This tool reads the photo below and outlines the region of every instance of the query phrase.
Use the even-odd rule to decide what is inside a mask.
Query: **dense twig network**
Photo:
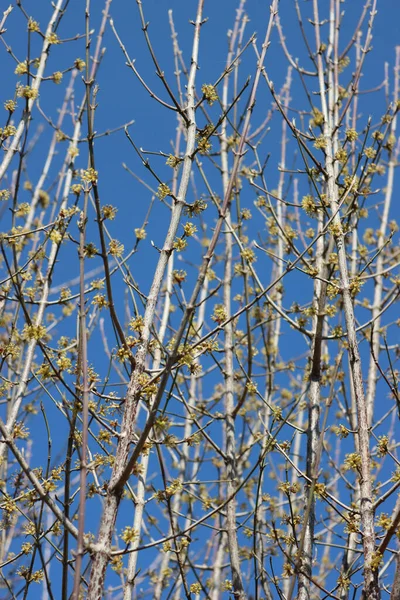
[[[4,109],[0,131],[1,269],[0,306],[1,411],[0,426],[0,598],[88,599],[183,598],[279,600],[400,598],[400,466],[396,437],[400,408],[398,384],[398,340],[399,254],[395,177],[400,148],[396,132],[399,109],[400,46],[393,47],[393,63],[364,82],[377,16],[377,0],[343,11],[343,0],[291,2],[289,18],[277,0],[263,8],[256,34],[251,28],[252,3],[239,0],[227,34],[227,51],[209,69],[212,23],[207,0],[190,3],[191,22],[181,29],[171,8],[151,15],[170,29],[171,40],[156,40],[147,13],[153,3],[138,0],[130,5],[133,39],[111,0],[98,4],[85,0],[79,19],[72,19],[69,0],[49,4],[46,26],[29,13],[28,2],[17,0],[2,15],[0,30],[3,56],[14,72],[2,85]],[[120,95],[120,109],[104,118],[101,104],[108,86]],[[135,57],[139,34],[144,45],[139,61]],[[84,44],[84,58],[75,58],[77,43]],[[124,160],[116,164],[117,147],[123,144]],[[105,40],[113,53],[111,70],[105,50]],[[118,60],[125,70],[115,84]],[[129,111],[124,114],[123,94],[130,98]],[[84,33],[72,29],[79,21]]]

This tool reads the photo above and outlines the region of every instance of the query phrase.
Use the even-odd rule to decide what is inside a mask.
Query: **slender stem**
[[[187,91],[188,105],[186,110],[187,122],[187,141],[179,189],[172,211],[169,227],[165,242],[160,254],[147,300],[140,346],[135,357],[135,366],[130,381],[126,397],[124,414],[121,429],[123,433],[119,439],[114,467],[108,488],[101,519],[96,550],[94,554],[88,592],[88,600],[95,600],[102,595],[106,570],[109,558],[112,536],[119,505],[124,487],[132,470],[132,458],[128,460],[130,446],[133,435],[140,385],[140,376],[144,369],[156,307],[162,282],[167,264],[173,249],[173,245],[185,201],[188,188],[195,146],[196,129],[195,110],[195,83],[198,60],[200,33],[204,0],[199,0],[196,18],[192,52],[192,60]],[[152,425],[149,419],[145,430],[150,431]]]

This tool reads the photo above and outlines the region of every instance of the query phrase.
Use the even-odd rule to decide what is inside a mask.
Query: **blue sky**
[[[170,153],[178,122],[174,113],[163,108],[149,96],[125,64],[125,59],[109,26],[103,42],[106,50],[96,82],[99,87],[95,117],[95,129],[99,134],[134,120],[129,132],[136,145],[148,151]],[[111,234],[123,242],[127,251],[135,244],[134,229],[142,226],[153,194],[122,167],[123,162],[154,191],[158,185],[141,163],[122,130],[110,136],[100,138],[95,142],[96,166],[99,172],[99,187],[102,204],[114,204],[119,209],[116,221],[109,224]],[[193,27],[188,20],[195,18],[196,0],[145,0],[143,5],[152,43],[160,65],[175,92],[174,65],[167,9],[172,8],[174,21],[185,62],[189,67]],[[200,95],[201,84],[214,82],[225,68],[227,45],[226,31],[233,26],[237,2],[233,0],[206,0],[204,13],[208,20],[201,32],[199,69],[197,75],[197,90]],[[367,55],[361,85],[362,90],[374,88],[383,82],[385,62],[389,63],[389,76],[393,79],[394,46],[399,43],[400,2],[393,0],[380,0],[372,41],[373,51]],[[159,96],[167,100],[165,90],[157,77],[142,33],[135,0],[113,0],[110,12],[119,35],[140,73]],[[140,250],[128,263],[141,289],[148,291],[158,253],[151,243],[162,246],[170,212],[156,200],[150,219],[147,238],[141,243]],[[300,38],[293,3],[286,0],[281,0],[279,9],[289,51],[308,69],[310,65]],[[262,147],[262,157],[270,156],[267,171],[268,184],[271,190],[277,186],[280,155],[280,120],[276,118]],[[84,39],[53,46],[46,71],[47,75],[70,66],[76,57],[85,58]],[[244,37],[246,41],[255,31],[259,49],[263,40],[269,15],[269,2],[262,0],[248,0],[246,8],[249,18]],[[25,19],[16,6],[7,22],[6,40],[20,61],[24,59],[26,51]],[[85,0],[71,0],[58,32],[61,40],[85,31]],[[280,48],[275,30],[265,65],[276,89],[280,89],[286,79],[287,63]],[[55,122],[68,79],[67,73],[61,86],[56,86],[50,81],[43,83],[40,95],[40,107]],[[50,139],[51,131],[46,127],[32,153],[25,176],[36,183],[43,166],[43,151]],[[78,259],[70,244],[61,250],[60,258],[63,268],[55,272],[53,284],[57,285],[78,273]],[[360,96],[360,122],[366,123],[371,112],[377,121],[385,109],[385,98],[380,90],[372,96]],[[13,59],[1,47],[2,81],[2,101],[12,97],[16,80]],[[293,273],[285,284],[288,291],[286,304],[290,305],[293,300],[306,301],[312,289],[312,282],[303,286],[304,277]],[[343,46],[353,31],[365,2],[353,1],[342,5],[345,11],[342,30]],[[260,124],[271,106],[272,100],[265,83],[261,81],[252,126],[253,130]],[[51,12],[50,2],[29,0],[23,4],[27,12],[44,26]],[[253,78],[255,71],[255,54],[250,46],[243,57],[238,76],[240,87],[249,75]],[[55,407],[49,407],[49,417],[54,423],[53,457],[64,450],[64,437],[56,432],[60,425]],[[89,345],[89,359],[101,371],[105,369],[105,361],[98,349],[101,339],[97,332]],[[150,155],[150,162],[162,181],[170,182],[171,169],[165,165],[165,158]],[[292,105],[303,110],[308,109],[299,79],[294,77],[292,92]],[[49,186],[56,180],[67,145],[59,146],[48,182]],[[91,2],[91,27],[95,29],[93,47],[101,18],[102,2]],[[115,291],[117,308],[124,321],[124,285],[117,281]],[[290,342],[282,343],[286,362],[306,350],[307,346],[293,348]],[[206,191],[196,174],[188,195],[190,202]],[[270,262],[260,254],[258,264],[265,284],[270,279]],[[312,7],[311,2],[301,2],[306,31],[312,36],[312,26],[306,22]],[[184,260],[199,262],[203,249],[199,244],[184,256]],[[243,195],[242,208],[249,207],[254,211],[254,190]],[[88,514],[87,526],[95,532],[99,515],[94,511]],[[197,274],[186,266],[189,274],[185,295],[189,296]],[[216,194],[222,195],[220,176],[211,174],[210,179]],[[89,238],[97,241],[96,225],[91,212],[89,222]],[[78,104],[84,93],[84,83],[78,77],[75,97]],[[82,144],[81,154],[76,163],[78,168],[86,168],[86,149]],[[32,136],[43,120],[36,110],[30,131]],[[255,240],[263,224],[260,219],[249,233]],[[47,454],[47,444],[38,445],[37,461]],[[35,436],[45,441],[43,421],[35,430]],[[69,136],[72,132],[71,121],[66,120],[64,130]],[[219,108],[213,107],[208,111],[217,120]],[[216,215],[207,220],[209,236]],[[87,267],[100,266],[100,259],[94,259]],[[247,98],[247,91],[238,106],[243,109]],[[398,203],[394,202],[393,215],[399,216]],[[38,51],[39,45],[32,48],[32,57]],[[320,2],[323,11],[329,3]],[[106,323],[107,333],[111,332],[110,325]],[[6,8],[8,2],[2,2],[1,8]],[[289,157],[294,147],[289,145]],[[110,347],[114,342],[110,334]]]

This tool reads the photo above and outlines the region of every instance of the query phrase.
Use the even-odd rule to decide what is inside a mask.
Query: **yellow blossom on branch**
[[[17,104],[15,100],[7,100],[4,104],[5,111],[6,110],[10,112],[14,112],[16,108]]]
[[[135,228],[134,232],[136,237],[138,240],[142,240],[146,238],[146,232],[144,228]]]
[[[28,21],[28,31],[33,32],[39,32],[40,30],[39,23],[36,21],[31,17],[30,17]]]
[[[14,73],[19,75],[26,74],[28,71],[28,67],[26,59],[25,61],[18,63],[18,64],[14,72]]]
[[[60,84],[62,80],[63,76],[63,73],[59,71],[55,71],[57,72],[54,72],[52,78],[55,84]]]
[[[24,86],[19,86],[17,90],[17,95],[18,97],[22,97],[28,99],[33,99],[37,98],[38,94],[38,90],[28,85]]]
[[[112,256],[117,258],[121,258],[123,254],[124,250],[124,245],[117,240],[115,239],[114,239],[110,241],[109,246],[109,251]]]
[[[126,543],[128,544],[132,542],[137,538],[138,534],[135,528],[131,527],[132,526],[127,526],[121,535],[121,539]]]
[[[57,34],[55,32],[51,32],[47,37],[46,39],[49,44],[51,44],[56,45],[61,43],[60,39],[59,39]]]
[[[91,183],[97,183],[98,177],[98,173],[94,168],[90,167],[88,169],[83,171],[81,177],[84,182]]]
[[[85,61],[79,58],[77,58],[74,63],[75,68],[80,71],[83,71],[86,65]]]
[[[163,199],[171,194],[171,191],[168,185],[164,183],[160,183],[158,187],[157,196],[160,200],[164,200]]]
[[[203,84],[202,89],[203,94],[205,98],[209,105],[211,105],[216,101],[218,100],[218,95],[216,91],[214,86],[211,84]]]

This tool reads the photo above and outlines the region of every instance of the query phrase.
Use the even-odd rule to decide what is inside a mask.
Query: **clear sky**
[[[99,87],[96,98],[95,129],[100,134],[120,127],[114,134],[99,138],[95,144],[100,195],[103,204],[112,204],[118,208],[118,219],[109,225],[111,234],[118,238],[129,252],[135,244],[134,229],[142,226],[158,184],[143,166],[124,133],[122,126],[134,120],[129,130],[135,144],[143,150],[170,154],[176,133],[176,114],[160,106],[146,91],[129,68],[111,28],[107,26],[103,45],[106,49],[96,81]],[[193,0],[142,0],[150,37],[159,63],[175,94],[177,90],[168,11],[172,9],[173,19],[185,63],[189,67],[193,28],[189,21],[195,18],[197,1]],[[205,0],[204,14],[208,19],[201,31],[199,69],[197,75],[197,90],[200,96],[201,84],[215,82],[226,67],[227,31],[233,26],[237,4],[236,0]],[[372,41],[373,51],[367,54],[361,84],[364,91],[381,86],[387,65],[392,88],[395,45],[400,45],[400,0],[379,0]],[[112,0],[110,11],[116,30],[140,74],[151,88],[165,101],[169,99],[155,72],[141,28],[136,2],[132,0]],[[128,263],[141,290],[147,293],[158,256],[157,248],[162,246],[170,212],[156,200],[141,249]],[[280,0],[279,13],[289,52],[307,69],[312,68],[299,32],[293,0]],[[43,167],[43,151],[51,139],[51,127],[40,128],[46,121],[36,108],[30,131],[33,137],[40,134],[40,142],[34,147],[23,178],[36,183]],[[84,37],[75,41],[67,41],[52,48],[45,76],[69,68],[76,57],[86,58]],[[244,43],[255,33],[259,50],[268,24],[270,1],[248,0],[245,7],[249,20],[244,33]],[[7,21],[4,39],[20,62],[26,58],[26,20],[15,6]],[[57,32],[62,41],[85,32],[85,0],[71,0]],[[40,110],[55,123],[70,75],[66,73],[61,86],[49,81],[43,82],[39,99]],[[270,189],[277,187],[281,126],[277,118],[263,145],[263,159],[270,155],[266,173]],[[287,61],[283,53],[275,29],[264,66],[278,91],[287,77]],[[14,73],[16,62],[4,46],[0,46],[1,82],[1,101],[13,97],[17,78]],[[350,0],[343,4],[342,50],[352,35],[366,1]],[[377,117],[383,114],[386,104],[384,90],[380,89],[371,96],[360,96],[360,121],[366,124],[371,111]],[[59,254],[64,268],[55,271],[53,285],[57,286],[78,274],[78,259],[69,246]],[[262,80],[252,123],[252,131],[262,122],[272,105],[270,92]],[[45,26],[52,10],[49,0],[26,0],[22,4],[28,14]],[[251,45],[243,56],[238,75],[238,89],[249,76],[254,77],[256,65],[255,54]],[[299,78],[295,75],[291,93],[293,109],[309,110]],[[65,146],[59,146],[47,183],[52,194],[64,158]],[[151,164],[162,181],[170,182],[171,170],[165,163],[165,157],[148,155]],[[99,0],[92,0],[90,25],[94,30],[92,39],[94,47],[104,3]],[[106,366],[96,350],[96,344],[101,344],[100,334],[96,333],[90,344],[90,359],[100,371]],[[305,28],[314,50],[313,27],[306,19],[311,16],[312,3],[301,0]],[[303,300],[304,291],[293,274],[294,284],[288,294],[288,305],[294,300]],[[206,191],[195,174],[189,192],[189,202]],[[116,306],[122,315],[126,289],[120,282],[116,287]],[[78,74],[75,90],[74,108],[80,103],[86,88]],[[203,250],[199,243],[195,251],[190,251],[184,258],[198,263]],[[87,168],[87,154],[84,146],[76,162],[77,168]],[[210,175],[216,194],[222,195],[220,175]],[[64,450],[64,436],[54,438],[54,453]],[[88,527],[95,531],[99,515],[91,512],[88,516]],[[91,213],[88,234],[96,238],[96,224]],[[253,208],[254,194],[250,193],[244,197],[244,207]],[[72,134],[73,126],[69,117],[61,129],[68,135]],[[45,425],[38,436],[43,443],[42,452],[46,456]],[[188,277],[188,295],[197,275],[194,269]],[[286,345],[287,361],[300,352]],[[256,240],[260,230],[257,222],[249,234]],[[270,269],[265,258],[265,281],[269,281]],[[247,100],[248,89],[238,105],[242,110]],[[2,208],[1,215],[6,222],[10,214]],[[40,47],[39,43],[30,50],[32,58]],[[399,202],[393,208],[393,215],[399,215]],[[55,407],[48,414],[57,421]],[[214,108],[211,115],[218,119],[218,110]],[[100,259],[94,259],[93,268],[100,265]],[[9,3],[1,1],[1,12]],[[136,178],[124,168],[123,163],[135,174]],[[325,8],[329,3],[324,0],[319,4]],[[214,224],[210,219],[208,234]],[[327,17],[323,7],[321,18]]]
[[[175,136],[176,122],[174,115],[150,98],[128,67],[113,33],[108,26],[104,39],[105,52],[96,82],[99,86],[95,119],[95,130],[101,132],[135,121],[130,130],[135,144],[145,150],[169,152]],[[111,136],[99,139],[96,144],[96,158],[101,177],[102,202],[113,202],[124,215],[124,235],[129,236],[143,221],[148,209],[149,192],[129,175],[122,166],[123,162],[154,189],[154,179],[143,169],[123,130]],[[195,0],[146,0],[143,4],[145,17],[149,24],[148,30],[157,58],[175,92],[176,88],[168,9],[172,9],[173,18],[184,60],[189,66],[193,26],[188,22],[195,17],[196,5]],[[233,0],[206,0],[204,12],[208,19],[202,30],[200,45],[200,67],[197,77],[198,86],[216,80],[226,67],[227,32],[233,25],[237,3]],[[389,74],[393,74],[394,46],[399,43],[400,2],[393,0],[379,0],[377,4],[378,12],[374,26],[372,45],[374,50],[367,56],[361,84],[362,89],[374,88],[383,82],[385,62],[389,64]],[[153,90],[166,100],[165,91],[156,74],[142,33],[136,1],[113,0],[109,9],[117,31],[137,69]],[[306,67],[311,65],[299,32],[293,1],[283,0],[279,4],[280,17],[289,52]],[[245,7],[249,18],[244,37],[247,41],[254,32],[260,49],[267,24],[270,3],[263,0],[248,0]],[[72,56],[85,57],[84,38],[53,47],[48,63],[47,74],[70,67]],[[59,28],[59,38],[70,38],[76,33],[83,34],[85,29],[85,1],[71,0]],[[275,30],[265,66],[277,90],[281,88],[286,78],[287,62],[283,54]],[[8,19],[6,40],[19,58],[26,54],[25,19],[16,7]],[[44,84],[40,96],[40,107],[55,122],[57,118],[57,107],[61,105],[69,75],[66,74],[62,85],[56,86],[51,81]],[[342,4],[344,13],[342,30],[343,48],[353,32],[364,5],[362,0]],[[50,2],[26,0],[23,5],[27,13],[44,25],[51,12]],[[3,51],[2,60],[3,79],[2,90],[13,95],[15,61]],[[253,128],[259,124],[271,106],[271,96],[263,83],[257,101]],[[243,57],[238,79],[240,84],[255,73],[255,57],[251,46]],[[91,27],[95,30],[92,46],[95,44],[103,3],[91,1]],[[271,169],[275,169],[280,157],[276,151],[280,125],[270,131]],[[312,2],[301,2],[305,29],[314,48],[313,29],[306,19],[311,16]],[[294,77],[293,90],[300,109],[307,109],[299,78]],[[165,230],[159,220],[151,219],[148,231],[156,234],[155,243],[160,242]],[[170,177],[170,169],[155,156],[152,160],[161,179]],[[78,104],[84,92],[84,84],[78,79],[74,101]],[[383,94],[376,93],[374,109],[385,104]],[[31,165],[37,157],[37,169],[41,168],[41,153],[33,153]],[[43,121],[36,111],[33,129]],[[137,275],[145,282],[150,269]],[[47,127],[41,138],[50,137],[51,131]],[[80,168],[84,160],[83,153],[77,164]],[[64,124],[71,135],[73,125]],[[373,107],[369,104],[363,116]],[[151,252],[146,256],[151,260]]]

